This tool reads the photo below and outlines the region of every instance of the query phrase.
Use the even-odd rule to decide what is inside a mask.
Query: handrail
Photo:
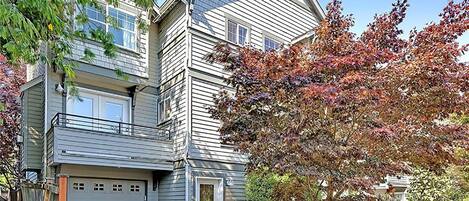
[[[130,136],[144,138],[148,138],[169,141],[171,140],[171,136],[168,130],[159,128],[133,124],[122,122],[115,121],[96,118],[64,113],[57,113],[51,120],[51,124],[52,126],[72,128],[88,130],[121,135],[126,136]]]

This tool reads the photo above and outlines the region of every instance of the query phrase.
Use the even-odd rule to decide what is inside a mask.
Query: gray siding
[[[192,90],[191,92],[192,100],[191,104],[192,108],[192,114],[191,118],[192,126],[192,131],[190,153],[190,158],[221,161],[228,161],[240,163],[244,163],[247,162],[247,157],[234,151],[232,147],[221,144],[220,135],[218,131],[221,122],[210,117],[211,116],[208,112],[208,108],[214,105],[214,95],[216,95],[222,90],[223,86],[213,82],[206,81],[193,77],[191,84]]]
[[[186,102],[186,98],[187,90],[185,86],[185,79],[179,81],[173,86],[160,94],[160,97],[164,97],[168,95],[171,97],[171,103],[172,117],[170,121],[164,122],[160,122],[160,126],[170,130],[171,134],[174,143],[175,161],[183,158],[185,152],[187,132],[187,128],[186,121],[187,117]]]
[[[133,137],[129,136],[112,134],[74,129],[56,127],[54,130],[54,146],[55,150],[53,158],[55,164],[59,164],[63,163],[70,164],[91,165],[113,167],[123,167],[141,169],[164,170],[173,170],[173,156],[172,143],[170,142]]]
[[[168,175],[165,176],[160,180],[158,192],[159,198],[160,201],[171,201],[169,200],[177,201],[181,201],[185,200],[185,181],[186,183],[185,169],[176,169]]]
[[[222,66],[217,64],[210,64],[202,58],[212,51],[213,47],[216,43],[226,41],[226,27],[227,19],[233,20],[246,26],[250,29],[248,40],[255,48],[263,49],[263,44],[264,36],[268,36],[277,40],[285,44],[289,44],[297,37],[307,32],[317,25],[317,21],[315,15],[307,9],[306,5],[296,0],[280,0],[276,1],[254,0],[207,0],[205,1],[195,1],[194,9],[192,17],[191,33],[194,35],[191,42],[192,62],[192,68],[218,76],[228,76],[223,70]]]
[[[44,115],[44,100],[43,81],[33,86],[23,92],[23,107],[22,109],[23,113],[22,136],[23,134],[22,161],[22,169],[41,169],[42,165],[43,147]]]
[[[156,127],[157,123],[157,96],[148,93],[140,92],[136,94],[136,100],[135,98],[136,103],[133,114],[134,114],[133,119],[134,124],[152,127]]]
[[[113,70],[120,69],[129,74],[138,76],[148,78],[148,31],[145,32],[137,29],[136,32],[137,46],[136,50],[129,50],[118,47],[118,52],[116,58],[110,58],[105,55],[101,44],[91,40],[86,40],[82,41],[76,40],[72,47],[72,54],[71,59],[83,61],[86,62],[80,59],[84,56],[83,52],[86,48],[91,49],[96,56],[95,60],[91,64],[101,67]],[[143,19],[147,18],[148,14],[147,12],[132,5],[129,1],[120,1],[119,8],[133,14],[133,15],[137,16],[141,14]]]
[[[159,83],[163,84],[177,75],[182,71],[186,65],[186,41],[185,32],[187,27],[186,22],[187,22],[185,13],[186,5],[180,1],[171,11],[158,25],[158,50],[157,55],[152,55],[152,57],[157,57],[157,74]]]
[[[309,10],[305,4],[296,0],[279,0],[275,1],[257,0],[205,0],[203,1],[195,1],[192,26],[196,29],[206,32],[216,37],[225,39],[225,24],[227,18],[249,25],[251,32],[250,42],[257,47],[262,47],[264,34],[270,34],[278,38],[287,44],[294,38],[312,29],[317,23],[317,17]]]

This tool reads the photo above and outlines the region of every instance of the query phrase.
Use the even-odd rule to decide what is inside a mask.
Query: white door
[[[69,96],[67,102],[67,113],[78,116],[68,116],[69,126],[79,128],[114,133],[128,134],[130,129],[128,125],[124,125],[119,123],[120,122],[126,123],[130,122],[129,114],[130,110],[130,97],[126,97],[92,90],[79,87],[80,93],[79,97],[73,97]],[[87,117],[95,118],[94,119],[86,118]],[[96,120],[98,119],[104,119],[102,120]]]
[[[145,201],[145,182],[141,181],[118,180],[104,179],[97,179],[83,178],[71,177],[69,180],[68,197],[68,201]]]
[[[219,178],[197,178],[196,181],[197,181],[196,188],[196,195],[197,201],[223,201],[223,179]]]

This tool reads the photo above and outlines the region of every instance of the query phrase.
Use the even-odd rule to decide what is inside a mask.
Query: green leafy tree
[[[90,30],[88,35],[82,30],[76,29],[75,25],[79,26],[89,22],[87,14],[81,10],[87,6],[94,7],[104,15],[107,22],[113,24],[113,18],[106,15],[102,6],[98,0],[79,0],[75,1],[61,0],[0,0],[0,54],[5,55],[10,63],[14,65],[27,64],[35,64],[40,60],[44,62],[50,67],[61,70],[65,73],[68,78],[72,80],[75,78],[75,69],[77,65],[72,61],[65,58],[72,53],[71,46],[75,40],[87,38],[101,43],[104,50],[104,54],[109,57],[116,57],[116,47],[113,43],[113,39],[112,34],[107,33],[103,30],[96,27]],[[148,11],[152,8],[153,0],[133,0],[136,5]],[[90,49],[85,49],[83,60],[90,61],[94,59],[95,55]],[[138,21],[138,28],[146,31],[147,27],[144,20],[139,17]],[[119,0],[106,0],[106,3],[119,7]],[[123,78],[122,72],[118,69],[115,73]],[[92,22],[90,26],[95,26]]]

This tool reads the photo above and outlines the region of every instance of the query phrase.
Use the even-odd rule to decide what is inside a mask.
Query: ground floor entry
[[[70,177],[68,184],[68,201],[145,201],[146,195],[146,181],[129,180],[109,179],[90,178],[74,177]]]

